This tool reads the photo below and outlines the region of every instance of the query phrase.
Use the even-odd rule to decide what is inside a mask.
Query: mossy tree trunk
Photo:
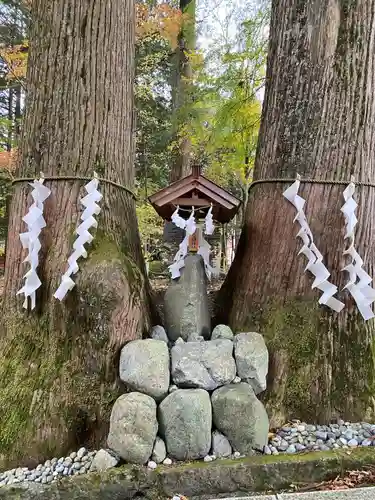
[[[192,66],[190,58],[190,52],[195,50],[196,38],[196,0],[180,0],[179,6],[183,16],[183,20],[181,30],[179,37],[179,44],[175,51],[173,58],[174,68],[172,86],[172,97],[174,113],[174,118],[173,123],[176,143],[174,158],[174,162],[171,168],[170,179],[172,183],[190,174],[191,142],[188,133],[188,127],[186,122],[189,103],[191,96],[191,82],[193,75]],[[185,128],[185,133],[181,134],[181,130]]]
[[[11,204],[3,308],[3,328],[1,332],[0,377],[0,462],[59,456],[82,445],[97,447],[104,443],[111,406],[119,393],[118,362],[120,348],[128,341],[142,337],[150,322],[149,295],[135,213],[135,202],[127,192],[104,183],[99,186],[103,196],[96,235],[87,259],[79,262],[81,269],[75,277],[76,286],[61,304],[53,295],[67,266],[82,208],[78,200],[85,193],[80,181],[47,181],[52,193],[45,205],[46,228],[43,232],[38,272],[43,284],[37,295],[37,309],[32,313],[22,309],[22,299],[15,294],[21,287],[27,266],[22,263],[25,256],[19,240],[19,233],[25,230],[22,219],[31,203],[30,186],[17,183]],[[113,0],[109,2],[88,2],[84,0],[34,0],[28,71],[28,93],[18,169],[19,176],[62,175],[92,176],[94,171],[103,177],[133,188],[133,88],[134,52],[134,0]]]
[[[262,184],[254,187],[250,193],[245,225],[235,260],[219,298],[222,308],[217,318],[229,322],[235,330],[260,329],[265,336],[271,352],[269,380],[265,399],[273,424],[279,424],[288,418],[300,418],[312,421],[327,421],[335,417],[358,420],[374,417],[375,373],[373,341],[374,321],[364,322],[346,291],[338,295],[347,305],[339,315],[316,303],[321,294],[311,290],[313,277],[304,270],[306,259],[297,255],[301,242],[296,238],[297,224],[293,225],[295,209],[281,196],[286,184]],[[375,0],[339,1],[313,0],[307,3],[296,0],[274,1],[272,7],[266,92],[254,175],[254,179],[281,177],[294,178],[297,172],[304,178],[347,180],[353,175],[357,181],[375,181],[375,159],[373,146],[375,139]],[[343,204],[343,186],[302,184],[300,193],[306,200],[306,214],[317,244],[332,275],[330,280],[342,290],[348,276],[340,271],[345,264],[342,254],[344,247],[344,219],[340,209]],[[357,186],[356,200],[359,204],[356,246],[365,263],[365,269],[373,276],[375,260],[373,240],[375,228],[375,188]]]

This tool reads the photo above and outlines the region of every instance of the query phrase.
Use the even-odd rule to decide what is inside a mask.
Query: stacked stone
[[[167,457],[180,461],[204,458],[208,461],[216,457],[248,455],[257,450],[262,451],[268,440],[269,421],[264,406],[255,396],[266,389],[266,378],[268,366],[268,352],[262,336],[256,333],[241,333],[234,335],[228,326],[218,325],[212,333],[210,341],[196,334],[184,339],[170,340],[162,326],[153,327],[151,339],[131,341],[122,350],[120,360],[120,378],[131,392],[123,395],[115,403],[111,417],[108,446],[127,463],[145,464],[151,459],[151,465],[164,462]]]
[[[0,474],[0,486],[9,486],[15,484],[26,482],[33,482],[41,484],[48,484],[54,482],[60,477],[64,477],[84,474],[88,472],[92,466],[92,464],[96,457],[96,451],[89,452],[84,447],[75,452],[71,453],[68,457],[55,458],[48,460],[43,464],[39,464],[35,469],[30,469],[26,467],[13,469]]]
[[[264,450],[266,454],[279,454],[279,452],[283,452],[291,454],[308,451],[326,451],[343,448],[344,449],[355,448],[359,446],[367,447],[371,446],[375,446],[375,425],[366,422],[356,423],[344,422],[342,419],[337,422],[327,425],[312,425],[297,421],[293,422],[289,425],[283,427],[276,432]]]

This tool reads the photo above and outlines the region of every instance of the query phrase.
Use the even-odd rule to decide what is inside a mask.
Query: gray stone
[[[204,342],[205,340],[203,336],[195,335],[190,335],[188,339],[187,338],[187,342]]]
[[[165,460],[166,456],[166,447],[164,442],[161,438],[157,436],[156,439],[153,450],[152,457],[152,461],[153,461],[157,464],[161,463]]]
[[[268,351],[262,335],[255,333],[240,333],[235,336],[234,341],[234,350],[238,376],[243,380],[245,380],[253,387],[255,394],[258,394],[266,389],[266,376],[268,372],[268,364],[269,360]]]
[[[323,441],[327,440],[328,435],[327,432],[320,431],[316,431],[315,436],[319,439],[323,440]]]
[[[344,433],[343,437],[348,441],[352,439],[353,437],[353,432],[352,430],[348,430]]]
[[[280,444],[279,447],[278,445],[280,451],[285,451],[288,447],[289,446],[288,442],[283,440]]]
[[[200,335],[207,339],[209,338],[211,329],[211,321],[208,302],[207,289],[207,281],[205,272],[203,258],[199,255],[188,255],[185,259],[185,265],[178,280],[174,280],[169,287],[166,292],[164,300],[164,311],[167,334],[170,340],[174,341],[181,337],[186,340],[192,335]]]
[[[156,416],[156,404],[153,398],[140,393],[131,393],[120,396],[115,403],[112,412],[110,420],[110,430],[107,442],[110,449],[114,450],[119,456],[127,462],[142,464],[146,463],[151,456],[158,427]]]
[[[162,341],[168,344],[168,338],[166,333],[164,327],[157,325],[152,328],[151,335],[152,339]]]
[[[164,341],[150,339],[132,341],[125,345],[121,351],[120,362],[120,378],[131,389],[151,396],[158,401],[162,400],[168,393],[170,377],[169,368],[169,354],[167,345]]]
[[[231,456],[232,452],[232,448],[230,443],[226,436],[219,432],[219,431],[215,430],[212,434],[212,454],[219,458]]]
[[[98,451],[98,452],[92,462],[90,467],[90,471],[92,472],[96,471],[100,472],[117,466],[119,462],[119,458],[113,454],[114,453],[109,450],[102,449]]]
[[[209,394],[205,391],[201,389],[186,389],[175,391],[167,396],[159,406],[159,418],[160,432],[165,441],[168,453],[172,457],[178,460],[185,460],[202,458],[210,452],[211,442],[212,412]]]
[[[358,445],[358,441],[356,439],[352,439],[348,441],[348,446],[353,447],[357,447]]]
[[[321,444],[319,447],[320,450],[323,451],[329,451],[330,449],[330,447],[324,444]]]
[[[77,457],[80,461],[87,453],[87,452],[86,448],[83,447],[79,449],[77,453]]]
[[[217,325],[214,329],[212,333],[211,340],[220,339],[224,339],[233,340],[234,335],[230,327],[226,325]]]
[[[212,396],[213,418],[214,423],[217,429],[227,436],[233,448],[238,451],[244,454],[250,454],[254,448],[261,451],[268,442],[269,420],[265,409],[262,403],[257,399],[253,390],[247,383],[240,383],[238,384],[231,384],[220,388],[215,391]]]
[[[222,385],[231,383],[236,374],[236,366],[232,355],[233,349],[233,343],[225,339],[219,339],[202,343],[198,342],[186,343],[174,346],[171,351],[172,365],[172,379],[175,384],[180,387],[191,388],[202,388],[208,390],[213,390]]]

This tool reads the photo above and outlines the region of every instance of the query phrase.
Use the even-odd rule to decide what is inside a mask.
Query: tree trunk
[[[103,197],[97,231],[87,259],[79,262],[80,270],[74,277],[76,285],[62,304],[52,297],[67,266],[82,208],[78,200],[85,193],[80,181],[46,181],[53,192],[45,205],[46,228],[42,231],[42,248],[38,273],[43,283],[37,294],[37,311],[27,313],[22,308],[23,299],[15,295],[22,285],[26,268],[18,234],[26,229],[21,219],[31,202],[28,184],[16,184],[11,209],[5,278],[4,328],[0,358],[0,451],[3,459],[24,461],[27,457],[38,460],[53,456],[61,456],[81,445],[97,447],[105,443],[110,410],[121,389],[118,377],[118,361],[120,348],[128,341],[142,337],[150,321],[149,295],[135,213],[135,202],[126,191],[105,183],[99,184]],[[34,0],[33,5],[33,28],[31,34],[27,101],[18,169],[18,176],[61,175],[92,176],[94,171],[103,177],[133,188],[134,149],[133,120],[134,30],[134,0],[90,2],[79,0]]]
[[[22,89],[21,85],[16,85],[15,90],[15,111],[14,116],[15,126],[14,130],[15,140],[18,141],[19,139],[21,127],[22,109],[21,105],[22,93]]]
[[[179,43],[174,55],[174,68],[172,86],[172,98],[174,113],[174,133],[177,144],[170,176],[171,182],[174,182],[190,174],[191,141],[187,134],[180,136],[181,129],[186,123],[186,112],[191,95],[190,94],[191,80],[193,75],[189,52],[195,50],[196,38],[195,18],[196,16],[196,0],[180,0],[180,9],[183,14],[183,21],[181,31],[179,38]]]
[[[13,110],[13,92],[14,92],[12,87],[11,86],[8,90],[8,134],[6,148],[9,153],[12,150],[13,138],[14,121]]]
[[[265,397],[272,424],[279,424],[289,417],[323,422],[337,416],[356,421],[374,417],[374,397],[375,379],[373,341],[374,321],[364,322],[348,292],[338,293],[347,306],[339,315],[318,304],[320,293],[311,290],[313,277],[304,270],[306,259],[297,255],[301,243],[296,238],[297,224],[292,225],[296,210],[281,195],[287,184],[259,184],[251,190],[244,228],[235,260],[220,295],[219,303],[225,304],[218,319],[228,321],[236,331],[260,330],[266,338],[271,354],[268,387]],[[356,181],[375,181],[375,158],[373,152],[375,137],[375,19],[375,0],[339,1],[325,1],[273,0],[266,92],[254,175],[254,179],[281,177],[294,179],[297,172],[304,178],[345,180],[349,182],[352,174]],[[326,265],[332,273],[330,280],[342,290],[348,279],[347,273],[340,272],[345,263],[342,253],[344,249],[344,219],[340,209],[343,204],[343,186],[301,183],[300,195],[306,199],[306,215]],[[359,204],[356,246],[365,263],[365,269],[373,276],[375,260],[374,247],[371,243],[375,229],[374,208],[375,188],[358,186],[355,198]]]

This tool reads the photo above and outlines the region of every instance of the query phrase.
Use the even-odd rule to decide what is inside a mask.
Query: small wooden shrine
[[[181,208],[181,217],[188,217],[193,206],[200,216],[204,216],[212,204],[212,214],[215,221],[222,223],[228,223],[236,214],[241,204],[241,201],[224,189],[202,175],[200,167],[196,165],[192,167],[192,173],[180,180],[173,183],[149,197],[150,202],[158,214],[168,222],[178,206]]]

